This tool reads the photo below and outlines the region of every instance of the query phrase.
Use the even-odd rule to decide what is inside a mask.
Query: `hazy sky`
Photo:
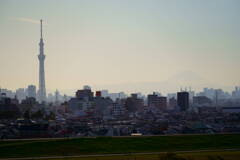
[[[25,87],[29,84],[38,85],[38,46],[40,34],[38,21],[42,18],[45,24],[43,30],[46,58],[45,62],[46,86],[49,91],[57,89],[63,90],[80,88],[85,84],[99,88],[109,86],[109,90],[118,91],[125,89],[132,84],[140,84],[136,90],[129,87],[129,91],[148,91],[149,87],[140,85],[145,82],[152,83],[168,81],[177,85],[190,85],[196,88],[214,84],[216,87],[240,85],[240,0],[234,0],[64,0],[20,0],[0,0],[0,87],[12,89]],[[192,82],[183,81],[181,76],[189,77]],[[157,91],[165,91],[169,88],[158,87]],[[126,84],[125,88],[117,87]]]

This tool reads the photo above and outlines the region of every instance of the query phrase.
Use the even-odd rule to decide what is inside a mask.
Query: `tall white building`
[[[16,90],[16,95],[17,99],[21,102],[22,100],[26,98],[26,92],[24,88],[20,88]]]
[[[27,96],[30,97],[36,98],[36,86],[32,85],[29,85],[27,89]]]

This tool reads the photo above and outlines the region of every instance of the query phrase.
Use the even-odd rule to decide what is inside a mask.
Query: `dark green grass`
[[[179,153],[175,154],[179,159],[182,158],[184,158],[188,160],[221,160],[216,158],[220,157],[225,160],[239,160],[240,154],[240,152],[238,151],[223,151],[221,152],[204,152],[186,153]],[[72,158],[67,158],[49,159],[45,159],[48,160],[160,160],[165,159],[162,157],[166,156],[166,153],[160,153],[162,154],[157,154],[139,155],[132,155],[118,156],[120,155],[114,156],[102,156],[90,157]]]
[[[206,149],[240,149],[240,134],[226,134],[224,135],[198,135],[176,136],[164,136],[142,137],[109,137],[87,138],[62,139],[56,140],[41,140],[37,141],[33,140],[29,141],[12,141],[8,142],[0,141],[0,158],[15,157],[33,157],[56,156],[68,156],[73,155],[96,154],[125,153],[142,152],[157,152],[168,151],[166,152],[177,151],[199,150]]]

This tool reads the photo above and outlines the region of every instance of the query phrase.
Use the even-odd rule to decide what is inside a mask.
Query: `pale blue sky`
[[[41,1],[33,0],[0,0],[0,87],[14,89],[33,84],[38,85],[38,58],[39,27],[36,22],[42,18],[46,24],[43,29],[44,33],[45,50],[46,58],[45,64],[47,89],[52,90],[57,88],[61,90],[79,88],[86,83],[99,88],[110,86],[109,90],[118,91],[124,90],[133,91],[149,91],[148,87],[139,85],[138,88],[111,88],[113,85],[148,82],[162,82],[182,74],[190,72],[199,77],[199,81],[189,82],[174,80],[175,86],[191,85],[196,89],[214,84],[213,87],[232,86],[240,84],[239,64],[240,56],[240,0],[234,0],[109,0],[45,0]],[[162,89],[159,85],[158,91],[171,91],[167,87]]]

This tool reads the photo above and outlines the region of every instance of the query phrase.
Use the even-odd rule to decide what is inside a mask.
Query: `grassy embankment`
[[[86,138],[61,139],[55,140],[40,140],[6,141],[0,141],[0,158],[21,157],[35,157],[58,156],[88,155],[91,154],[104,154],[127,153],[156,152],[168,152],[181,151],[204,150],[209,150],[234,149],[240,149],[240,134],[227,134],[223,135],[197,135],[175,136],[168,136],[136,137],[108,137]],[[239,155],[239,152],[230,152],[235,153]],[[203,154],[202,152],[197,154]]]
[[[176,160],[180,159],[178,160],[239,160],[240,155],[240,151],[223,151],[219,152],[202,152],[184,153],[176,153],[174,157],[166,158],[166,154],[159,154],[141,155],[135,155],[117,156],[104,156],[98,157],[100,156],[92,157],[74,158],[68,158],[50,159],[47,160]],[[179,158],[177,159],[176,159],[176,157]]]

